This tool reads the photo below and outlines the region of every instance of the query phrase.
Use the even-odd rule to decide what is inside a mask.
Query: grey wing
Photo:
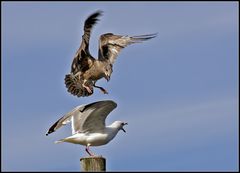
[[[151,34],[135,36],[127,36],[115,35],[111,33],[107,33],[100,36],[99,45],[99,49],[98,56],[99,60],[105,60],[109,61],[110,64],[113,64],[121,50],[127,46],[134,43],[140,43],[143,41],[153,38],[157,36],[157,34]]]
[[[78,132],[95,132],[101,130],[103,130],[105,127],[105,120],[108,115],[111,111],[117,107],[117,105],[114,101],[108,100],[104,100],[106,101],[100,101],[89,104],[84,107],[81,112],[82,112],[83,116],[81,117],[81,123],[76,123],[79,122],[80,118],[79,118],[75,116],[74,118],[74,122],[76,122],[74,129]]]
[[[85,71],[90,68],[94,59],[91,55],[89,51],[89,43],[92,27],[96,24],[99,19],[98,18],[102,13],[102,11],[97,11],[91,15],[85,20],[84,27],[84,33],[82,37],[82,41],[80,46],[78,50],[77,51],[72,63],[71,70],[72,73],[75,74],[80,71]]]
[[[80,109],[81,111],[84,107],[84,105],[82,105],[75,107],[75,108],[66,114],[53,124],[49,129],[46,134],[47,135],[55,131],[61,127],[71,122],[72,121],[72,117],[76,115],[79,111]]]
[[[65,115],[56,122],[51,126],[46,134],[47,135],[55,131],[61,127],[71,122],[72,124],[72,134],[83,132],[91,131],[95,131],[104,129],[105,125],[105,120],[107,116],[117,105],[114,101],[108,100],[104,101],[100,101],[85,105],[81,105],[76,107],[71,111]]]

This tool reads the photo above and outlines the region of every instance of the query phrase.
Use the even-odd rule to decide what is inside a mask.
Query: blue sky
[[[2,121],[2,170],[7,171],[80,171],[79,159],[87,154],[83,146],[66,143],[56,145],[53,141],[69,136],[71,132],[70,126],[66,126],[55,133],[46,137],[45,132],[56,120],[76,106],[101,100],[112,99],[119,105],[107,118],[106,123],[110,124],[117,119],[127,121],[126,134],[121,132],[107,145],[98,147],[91,147],[92,151],[107,158],[107,170],[112,171],[177,171],[208,170],[235,171],[239,169],[238,128],[239,97],[238,84],[239,27],[238,18],[238,2],[62,2],[2,2],[2,98],[2,110],[1,115]],[[69,73],[73,57],[80,44],[84,20],[92,13],[99,9],[104,11],[101,21],[94,27],[90,43],[90,51],[93,56],[97,58],[98,46],[98,39],[101,34],[109,32],[126,35],[137,35],[158,32],[158,37],[141,44],[131,45],[123,50],[114,65],[114,70],[110,82],[103,80],[98,81],[99,85],[107,89],[110,94],[104,95],[97,89],[92,96],[85,98],[78,98],[71,95],[67,92],[64,83],[64,75]]]

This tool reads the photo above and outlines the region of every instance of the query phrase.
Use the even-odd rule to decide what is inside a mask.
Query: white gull
[[[55,143],[67,142],[76,144],[85,145],[86,147],[86,151],[90,156],[94,156],[94,154],[90,152],[89,147],[92,146],[97,146],[104,145],[111,141],[115,137],[119,130],[126,132],[122,127],[128,123],[121,121],[114,121],[110,126],[105,126],[105,120],[108,115],[111,111],[117,107],[117,105],[114,101],[110,100],[106,100],[104,101],[100,101],[92,103],[85,105],[81,105],[76,107],[61,118],[51,126],[46,134],[47,135],[55,131],[61,127],[71,122],[72,126],[72,136],[56,141]]]

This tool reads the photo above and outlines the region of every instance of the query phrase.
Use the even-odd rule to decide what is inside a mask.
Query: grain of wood
[[[106,171],[106,159],[102,157],[87,157],[83,158],[80,158],[81,171]]]

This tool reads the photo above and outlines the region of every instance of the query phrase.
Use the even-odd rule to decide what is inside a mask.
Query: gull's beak
[[[121,130],[122,130],[126,133],[125,129],[122,127]]]
[[[126,131],[122,126],[121,130],[123,130],[126,134]],[[128,125],[128,123],[124,123],[124,125]]]

